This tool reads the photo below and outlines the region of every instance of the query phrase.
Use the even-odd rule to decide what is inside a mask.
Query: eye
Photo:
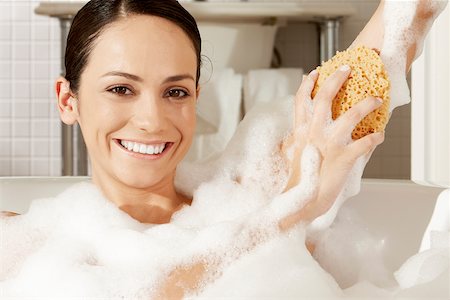
[[[124,86],[116,86],[108,90],[110,92],[116,94],[120,95],[118,96],[132,95],[133,93],[130,89]]]
[[[177,98],[182,99],[188,96],[188,93],[185,91],[181,89],[170,89],[166,94],[167,97],[173,98]]]

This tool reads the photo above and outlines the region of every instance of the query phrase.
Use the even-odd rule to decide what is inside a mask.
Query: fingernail
[[[383,103],[383,99],[378,97],[376,97],[376,99],[381,105]]]
[[[350,66],[348,65],[343,65],[338,69],[341,71],[346,72],[350,70]]]
[[[309,74],[309,76],[313,76],[317,74],[318,73],[317,69],[312,70]]]

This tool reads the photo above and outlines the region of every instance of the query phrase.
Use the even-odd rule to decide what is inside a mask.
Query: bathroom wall
[[[0,0],[0,139],[2,143],[0,147],[0,176],[45,175],[57,176],[61,174],[60,126],[53,89],[53,81],[59,75],[60,59],[59,25],[57,20],[34,15],[33,10],[38,0],[21,1],[13,0]],[[410,109],[407,105],[395,111],[387,130],[385,143],[378,148],[366,169],[365,176],[376,178],[410,178]],[[301,67],[308,71],[318,64],[318,35],[314,24],[295,23],[280,29],[277,38],[276,46],[281,55],[283,67]],[[366,23],[378,4],[378,0],[362,0],[351,2],[359,11],[354,17],[345,20],[341,29],[341,49],[347,47]]]
[[[59,30],[57,21],[44,17],[36,16],[32,11],[39,1],[17,1],[1,0],[0,5],[0,138],[2,144],[0,148],[0,176],[45,175],[60,175],[60,127],[54,100],[53,81],[59,74],[60,47],[59,42]]]

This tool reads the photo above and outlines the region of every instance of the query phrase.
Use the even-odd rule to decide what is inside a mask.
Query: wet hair
[[[80,82],[80,78],[88,62],[89,56],[94,47],[94,43],[108,25],[124,17],[135,15],[147,15],[160,17],[170,21],[177,25],[185,32],[192,42],[197,56],[197,64],[196,85],[198,86],[200,76],[201,60],[201,39],[197,24],[192,15],[175,0],[91,0],[78,12],[74,18],[69,32],[65,54],[65,68],[66,72],[65,77],[70,83],[71,91],[77,93]]]

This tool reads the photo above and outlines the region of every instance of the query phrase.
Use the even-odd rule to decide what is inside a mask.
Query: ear
[[[70,87],[70,82],[63,77],[59,77],[55,83],[55,87],[58,103],[58,108],[62,122],[68,125],[73,125],[78,121],[79,117],[78,104],[76,99],[71,92]]]

